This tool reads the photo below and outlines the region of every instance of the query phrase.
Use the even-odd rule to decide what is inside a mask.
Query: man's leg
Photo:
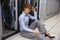
[[[46,25],[42,24],[41,24],[39,20],[35,20],[30,26],[29,28],[34,29],[37,27],[42,35],[43,34],[44,34],[50,38],[55,38],[55,36],[50,36],[52,35],[48,32],[47,31],[44,26]]]
[[[43,33],[47,32],[46,28],[44,27],[45,25],[39,22],[41,21],[37,20],[35,21],[38,28],[41,33]]]
[[[35,38],[38,40],[48,40],[50,39],[45,37],[41,34],[37,35],[31,32],[23,31],[22,30],[21,34],[23,37],[32,39]]]
[[[35,38],[35,37],[34,33],[23,30],[21,33],[20,31],[21,35],[22,36],[26,38],[30,38],[29,39]]]
[[[45,25],[40,23],[40,21],[39,20],[35,20],[30,26],[29,28],[35,30],[33,29],[38,28],[40,32],[40,33],[44,33],[48,31],[44,28]]]

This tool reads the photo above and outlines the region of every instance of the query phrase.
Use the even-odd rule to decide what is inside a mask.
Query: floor
[[[52,17],[44,21],[43,24],[47,25],[45,27],[50,33],[51,31],[51,34],[55,35],[56,38],[51,40],[60,40],[60,14],[57,15]],[[19,34],[21,33],[19,33],[5,40],[32,40],[34,39],[30,39],[24,38]]]

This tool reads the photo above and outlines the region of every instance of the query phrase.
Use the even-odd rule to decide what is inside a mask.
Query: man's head
[[[31,11],[32,7],[30,4],[26,3],[25,3],[23,7],[23,11],[27,13],[25,14],[27,14]]]

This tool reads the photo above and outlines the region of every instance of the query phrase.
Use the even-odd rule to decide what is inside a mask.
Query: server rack
[[[11,33],[10,31],[11,34],[6,35],[5,33],[2,34],[5,34],[5,36],[3,35],[3,39],[7,38],[19,32],[20,32],[20,27],[18,21],[19,16],[22,12],[22,10],[24,3],[28,2],[30,4],[35,7],[36,8],[37,6],[36,12],[37,10],[37,15],[39,15],[39,1],[37,0],[34,1],[33,0],[7,0],[7,2],[5,2],[6,0],[5,1],[3,0],[4,2],[2,2],[2,6],[6,3],[8,2],[10,4],[6,4],[9,6],[10,6],[10,7],[12,14],[11,13],[12,17],[11,19],[12,19],[10,27],[13,29],[9,29],[15,31]],[[4,23],[1,23],[4,24],[5,22],[5,24],[9,26],[7,22],[4,20]],[[2,33],[4,30],[4,28],[1,29],[3,29]],[[33,3],[34,4],[31,4],[32,2],[33,1]],[[4,5],[4,7],[5,7],[5,6]],[[39,19],[39,16],[38,17]],[[6,32],[6,31],[5,30],[5,32]]]
[[[1,10],[1,0],[0,1],[0,40],[2,40],[2,34],[3,36],[2,31],[2,21]]]
[[[17,13],[17,9],[16,9],[17,8],[17,4],[16,3],[18,2],[16,0],[3,0],[1,1],[1,6],[2,8],[1,9],[2,10],[1,13],[2,15],[1,16],[2,16],[2,29],[3,31],[2,31],[2,40],[6,39],[7,38],[15,34],[18,33],[18,29],[17,29],[17,26],[15,25],[17,22],[16,22],[17,19],[15,18],[17,17],[16,14]],[[15,10],[16,10],[16,11]],[[16,17],[15,16],[16,16]]]

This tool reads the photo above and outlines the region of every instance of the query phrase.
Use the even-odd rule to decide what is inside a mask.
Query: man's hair
[[[31,11],[32,7],[29,3],[25,3],[23,6],[23,10],[24,12],[25,8],[29,8]]]

